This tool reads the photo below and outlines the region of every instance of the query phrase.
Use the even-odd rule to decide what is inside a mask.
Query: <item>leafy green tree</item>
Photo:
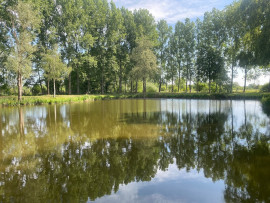
[[[157,23],[158,39],[158,45],[156,48],[158,64],[159,70],[160,68],[159,74],[160,72],[159,81],[159,92],[161,91],[162,79],[163,78],[166,71],[166,57],[167,59],[166,53],[166,49],[168,49],[168,42],[172,31],[172,27],[170,25],[169,27],[167,23],[165,20],[161,20]]]
[[[180,92],[181,77],[182,71],[183,73],[184,59],[184,46],[185,42],[184,35],[184,30],[185,26],[183,22],[178,21],[175,26],[174,38],[175,41],[173,51],[177,61],[178,68],[177,73],[178,71],[178,92]]]
[[[242,1],[238,1],[239,6],[237,11],[239,14],[239,21],[244,24],[245,28],[245,33],[250,36],[250,44],[255,55],[257,65],[263,66],[267,67],[270,63],[270,44],[269,40],[270,36],[270,7],[268,0],[244,0]]]
[[[226,61],[229,66],[230,66],[231,76],[231,93],[233,90],[233,83],[236,72],[237,60],[237,56],[239,52],[240,46],[240,41],[242,33],[242,27],[239,15],[239,10],[240,2],[234,2],[226,8],[225,13],[225,21],[227,30],[227,36],[225,52]]]
[[[46,72],[45,77],[47,77],[47,80],[53,80],[54,94],[53,96],[55,97],[56,93],[55,83],[57,80],[61,80],[65,79],[66,76],[68,76],[71,70],[67,65],[62,62],[59,54],[58,51],[57,47],[53,50],[48,50],[47,54],[43,54],[42,57],[42,65],[45,72]]]
[[[244,50],[240,52],[237,58],[238,58],[239,62],[239,66],[243,68],[244,70],[244,87],[243,92],[247,91],[246,90],[246,86],[248,74],[250,70],[254,67],[254,55],[250,52],[245,52]]]
[[[135,10],[133,13],[134,17],[134,21],[136,25],[136,32],[137,38],[144,37],[145,37],[153,43],[153,46],[156,46],[158,43],[158,33],[156,29],[156,25],[155,20],[153,16],[148,10],[144,9],[138,9],[140,10]]]
[[[58,6],[56,2],[54,4],[53,0],[50,0],[46,1],[34,1],[31,5],[38,7],[39,10],[41,14],[41,22],[39,31],[37,34],[37,48],[34,54],[34,58],[33,61],[34,65],[33,68],[33,72],[37,74],[38,82],[43,93],[43,86],[42,84],[45,79],[43,76],[44,73],[42,69],[42,54],[47,53],[47,50],[53,48],[53,46],[59,42],[59,37],[57,34],[57,19],[58,12],[57,10]],[[49,92],[49,81],[47,81],[47,86]]]
[[[0,23],[0,96],[1,94],[1,87],[6,84],[5,79],[5,75],[6,69],[5,65],[10,48],[9,46],[8,39],[7,30],[5,26],[1,23]],[[5,9],[0,7],[0,15],[3,16],[4,14],[2,9]],[[0,17],[0,22],[1,22],[1,18]]]
[[[119,87],[118,89],[119,93],[122,93],[122,83],[125,71],[128,65],[129,60],[128,47],[128,43],[126,37],[126,29],[124,25],[124,18],[123,18],[121,10],[117,8],[113,2],[111,2],[111,6],[110,11],[111,9],[108,25],[108,35],[109,45],[111,46],[110,50],[112,51],[112,56],[116,57],[111,59],[116,60],[116,62],[111,62],[116,64],[114,72],[118,75],[119,81]]]
[[[211,93],[211,82],[216,80],[224,67],[224,65],[223,58],[221,57],[219,52],[210,46],[201,46],[198,53],[197,60],[198,76],[203,79],[204,83],[206,81],[208,81],[209,87],[209,93]]]
[[[86,22],[84,16],[85,13],[83,9],[84,7],[83,0],[74,1],[60,0],[56,2],[57,4],[56,26],[57,30],[60,40],[60,44],[63,48],[62,51],[62,55],[64,59],[68,61],[68,66],[72,66],[72,71],[69,76],[68,87],[68,93],[71,94],[72,92],[72,74],[74,74],[76,78],[76,92],[79,93],[80,81],[80,59],[82,52],[81,44],[80,43],[83,39],[84,35],[82,35],[82,30]]]
[[[134,61],[135,65],[132,71],[133,71],[135,75],[139,78],[141,78],[143,82],[143,91],[145,97],[146,91],[146,80],[149,78],[153,77],[154,74],[157,70],[156,63],[156,57],[151,49],[152,47],[152,43],[148,40],[143,37],[137,40],[137,47],[134,48],[132,52],[131,59]]]
[[[22,1],[18,1],[18,4],[7,8],[8,12],[8,18],[10,19],[5,22],[9,33],[10,33],[9,37],[12,44],[12,49],[10,54],[8,57],[6,65],[7,69],[11,71],[17,75],[18,96],[18,100],[21,101],[22,95],[23,80],[29,77],[31,73],[32,69],[32,64],[33,52],[35,51],[35,47],[32,45],[33,39],[34,41],[34,36],[33,32],[38,28],[40,22],[39,15],[36,11],[33,10],[31,4]]]
[[[172,85],[172,87],[171,91],[174,92],[174,81],[177,74],[178,65],[177,60],[175,53],[176,40],[175,39],[174,35],[171,35],[169,40],[167,49],[165,50],[166,58],[166,74],[167,78],[171,81]]]
[[[186,81],[186,93],[188,89],[188,81],[189,83],[189,89],[191,93],[191,84],[193,77],[195,74],[194,62],[195,52],[195,23],[190,21],[190,20],[188,17],[186,20],[185,18],[184,35],[184,60],[185,64],[184,69],[184,74]]]

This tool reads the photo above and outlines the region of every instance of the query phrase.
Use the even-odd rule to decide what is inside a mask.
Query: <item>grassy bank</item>
[[[72,96],[66,95],[62,95],[60,96],[56,96],[55,98],[52,96],[26,96],[22,97],[21,103],[20,101],[19,103],[16,96],[8,96],[0,97],[0,105],[4,106],[8,106],[27,105],[32,105],[49,104],[62,103],[75,102],[88,101],[101,99],[108,98],[114,98],[114,96],[112,95],[70,95]]]
[[[104,99],[139,98],[143,98],[142,92],[137,94],[118,94],[96,95],[71,95],[73,96],[65,95],[57,96],[54,98],[51,96],[24,96],[19,104],[16,96],[4,96],[0,97],[0,105],[6,106],[29,105],[51,104],[58,103],[78,102],[83,101],[99,100]],[[174,98],[197,99],[251,99],[260,100],[264,97],[265,98],[270,98],[270,93],[250,93],[242,94],[244,93],[221,94],[217,94],[195,93],[147,93],[145,98]]]

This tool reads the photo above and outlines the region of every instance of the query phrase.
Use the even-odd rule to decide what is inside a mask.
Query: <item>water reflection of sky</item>
[[[212,182],[212,180],[205,177],[203,171],[199,172],[193,169],[188,172],[184,169],[179,170],[176,164],[171,164],[166,172],[159,169],[154,179],[150,182],[134,182],[127,185],[121,185],[118,192],[109,196],[105,196],[95,201],[100,203],[107,202],[115,203],[122,202],[130,202],[128,203],[139,202],[145,203],[154,202],[182,203],[189,202],[212,203],[224,202],[223,193],[225,188],[224,181],[220,181]]]
[[[260,101],[199,100],[171,99],[139,100],[123,100],[101,101],[85,103],[3,109],[0,113],[0,150],[3,162],[0,169],[11,176],[15,174],[20,177],[21,184],[25,185],[25,179],[24,175],[29,173],[27,184],[18,190],[11,185],[19,185],[16,179],[7,179],[2,175],[3,180],[7,184],[2,184],[0,179],[1,191],[16,192],[26,196],[30,193],[24,191],[38,180],[49,179],[56,180],[55,178],[43,173],[40,169],[45,169],[53,174],[56,166],[61,168],[59,177],[70,169],[70,163],[75,164],[73,170],[84,177],[88,177],[94,169],[100,172],[97,179],[83,179],[86,183],[95,188],[99,188],[98,194],[87,190],[88,197],[101,202],[224,202],[225,195],[236,199],[234,191],[238,191],[243,200],[269,200],[267,181],[269,177],[269,144],[270,126],[270,119],[262,110]],[[65,187],[63,194],[72,196],[73,185],[77,180],[69,181],[69,191],[66,190],[66,183],[63,178],[56,181],[61,187]],[[121,185],[115,194],[113,187],[126,181],[129,173],[132,175],[125,185]],[[180,170],[173,164],[173,159],[177,158]],[[152,180],[149,182],[132,182],[137,178],[141,180]],[[186,171],[185,167],[200,168],[199,172],[194,169]],[[46,168],[46,162],[53,164],[54,168]],[[11,167],[15,167],[14,174],[9,171]],[[24,167],[28,168],[28,163],[32,163],[31,167],[24,171]],[[162,166],[165,171],[155,169]],[[123,168],[122,176],[117,173]],[[53,188],[51,193],[59,194]],[[81,169],[79,163],[85,163]],[[135,170],[131,173],[136,167],[141,170]],[[85,170],[87,163],[89,168]],[[111,195],[103,196],[112,192]]]
[[[257,130],[261,133],[265,133],[265,134],[269,133],[270,129],[270,121],[266,114],[262,113],[261,101],[249,100],[232,100],[234,101],[226,100],[200,100],[178,99],[162,99],[161,102],[161,112],[170,112],[177,115],[181,116],[181,114],[185,113],[193,115],[202,114],[209,114],[218,112],[229,113],[228,119],[225,125],[229,126],[233,125],[235,131],[238,131],[240,127],[244,124],[249,123]]]

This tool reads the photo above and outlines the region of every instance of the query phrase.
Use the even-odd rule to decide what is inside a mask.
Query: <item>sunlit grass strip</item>
[[[88,101],[108,98],[114,98],[114,96],[112,95],[74,95],[70,96],[64,95],[66,96],[56,96],[55,98],[52,96],[24,96],[20,103],[17,99],[17,97],[13,96],[0,97],[0,104],[5,106],[9,106],[28,105],[32,105],[49,104],[66,103],[71,102],[75,102]]]
[[[108,99],[116,99],[139,98],[143,98],[144,96],[141,92],[136,94],[118,94],[96,95],[63,95],[54,97],[52,96],[24,96],[21,102],[18,101],[16,96],[6,96],[0,97],[0,104],[4,106],[32,105],[49,104],[76,102],[88,101]],[[270,98],[270,93],[242,93],[222,94],[218,94],[196,93],[147,93],[145,98],[170,98],[193,99],[252,99],[259,100],[263,98]]]

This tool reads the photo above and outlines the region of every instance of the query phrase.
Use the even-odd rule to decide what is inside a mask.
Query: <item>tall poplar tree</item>
[[[7,8],[8,14],[8,19],[5,23],[9,33],[9,40],[12,46],[12,50],[8,57],[7,62],[7,68],[11,71],[17,75],[18,96],[18,100],[21,101],[22,97],[23,85],[23,80],[29,77],[31,73],[32,69],[32,64],[33,52],[36,50],[32,43],[35,37],[34,32],[38,27],[40,22],[39,15],[37,11],[33,10],[31,4],[22,1],[18,1],[18,4],[11,6]]]
[[[184,43],[185,45],[184,30],[185,26],[183,22],[178,21],[175,26],[174,39],[175,37],[174,50],[175,56],[177,61],[178,69],[177,71],[178,75],[178,92],[180,92],[180,88],[181,80],[184,64]]]
[[[133,50],[131,57],[131,58],[134,62],[135,66],[134,67],[133,72],[137,77],[142,79],[143,83],[143,92],[145,98],[146,92],[146,85],[147,79],[153,77],[153,76],[157,70],[156,57],[151,49],[153,45],[152,44],[151,42],[144,37],[141,38],[137,40],[137,45]]]
[[[170,25],[169,27],[167,23],[165,20],[161,20],[157,23],[158,39],[158,45],[156,49],[157,55],[158,65],[160,70],[158,71],[160,72],[159,79],[159,92],[161,91],[161,87],[163,78],[166,70],[166,49],[168,49],[168,42],[172,31],[172,27]]]
[[[53,96],[55,97],[56,93],[55,82],[58,80],[65,79],[66,76],[68,76],[71,70],[71,68],[67,67],[67,65],[62,62],[60,56],[60,55],[58,52],[58,48],[56,47],[52,50],[48,50],[47,54],[43,54],[42,57],[42,64],[43,68],[45,71],[45,78],[46,76],[48,81],[53,80],[53,88],[54,92]]]

